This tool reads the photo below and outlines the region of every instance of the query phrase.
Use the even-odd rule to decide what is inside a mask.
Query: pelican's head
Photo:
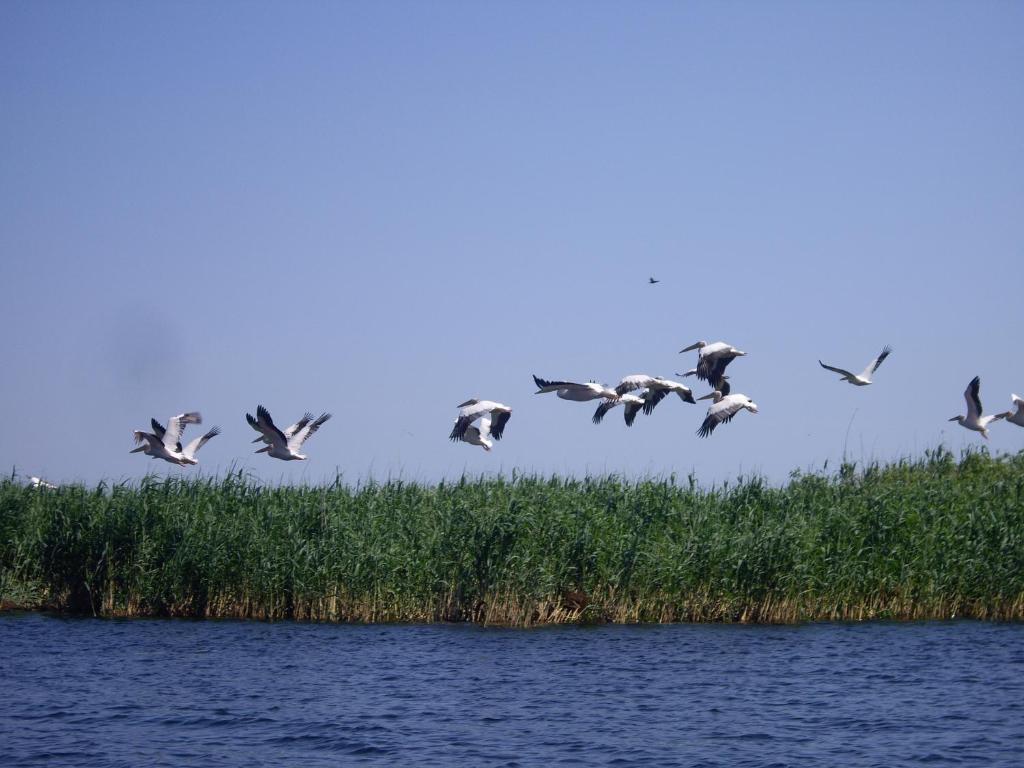
[[[747,410],[754,414],[758,413],[758,405],[748,398],[746,405]]]
[[[699,349],[705,347],[708,343],[705,341],[699,341],[681,350],[680,349],[680,353],[684,353],[695,349]]]
[[[732,353],[736,356],[745,356],[748,354],[744,351],[742,351],[735,348],[732,348]]]

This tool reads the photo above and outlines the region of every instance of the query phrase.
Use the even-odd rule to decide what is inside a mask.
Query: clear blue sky
[[[0,303],[2,375],[0,466],[63,481],[191,472],[130,453],[132,430],[191,408],[225,431],[200,453],[203,473],[242,465],[268,479],[316,481],[340,469],[350,480],[399,474],[416,480],[490,471],[689,473],[711,483],[758,470],[774,480],[837,458],[882,459],[985,442],[946,419],[964,411],[962,391],[977,373],[986,411],[1006,410],[1012,391],[1024,395],[1022,268],[1024,246],[1024,4],[1007,2],[553,3],[97,3],[7,2],[0,5]],[[697,339],[729,341],[750,353],[731,367],[734,387],[759,402],[761,414],[742,414],[704,441],[694,435],[706,408],[668,401],[627,431],[618,411],[598,428],[589,423],[593,406],[533,395],[532,376],[616,381],[631,372],[670,376],[695,364],[696,355],[676,352]],[[335,416],[307,445],[310,461],[285,463],[254,455],[243,415],[261,402],[285,425],[307,409]],[[459,403],[470,396],[500,400],[515,409],[504,440],[490,453],[446,440]],[[896,348],[869,388],[853,388],[818,367],[818,359],[859,370],[887,343]],[[1024,428],[997,423],[989,447],[1010,452],[1024,447]]]

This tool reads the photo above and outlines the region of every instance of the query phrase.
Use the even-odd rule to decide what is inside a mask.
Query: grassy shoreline
[[[780,488],[753,477],[712,489],[668,479],[522,477],[471,479],[428,485],[394,481],[356,486],[273,487],[234,474],[220,479],[146,479],[131,485],[34,489],[0,480],[0,609],[45,609],[104,616],[176,616],[371,622],[469,621],[520,626],[557,623],[714,621],[787,622],[828,619],[1024,618],[1024,454],[998,457],[975,451],[956,458],[941,448],[917,459],[861,468],[845,465],[836,473],[795,474]]]

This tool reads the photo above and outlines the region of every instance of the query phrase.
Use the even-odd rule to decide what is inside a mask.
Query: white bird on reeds
[[[964,393],[967,409],[966,416],[960,415],[950,418],[949,421],[955,421],[965,428],[981,433],[984,438],[988,440],[988,426],[993,422],[1005,418],[1005,413],[983,416],[983,408],[980,399],[980,377],[974,376]]]
[[[601,398],[613,400],[618,398],[618,393],[613,389],[595,382],[582,383],[563,381],[550,381],[542,379],[534,375],[534,380],[538,388],[536,394],[555,392],[558,398],[573,401],[583,402]]]
[[[745,409],[756,414],[759,407],[747,396],[743,394],[729,394],[729,387],[728,382],[722,381],[724,392],[720,388],[698,399],[714,399],[714,404],[708,410],[705,418],[701,426],[697,431],[697,435],[701,437],[708,437],[719,424],[728,423],[736,414]]]
[[[28,477],[29,486],[33,488],[39,488],[55,490],[59,487],[57,485],[46,481],[39,477],[35,476]]]
[[[715,386],[720,382],[729,363],[737,357],[748,354],[727,343],[719,341],[709,344],[704,341],[699,341],[679,351],[681,354],[695,349],[699,350],[697,367],[693,371],[699,379],[706,381]]]
[[[256,418],[246,412],[246,420],[252,427],[263,434],[263,441],[268,444],[254,453],[267,453],[270,457],[286,461],[299,460],[306,460],[309,456],[299,453],[305,441],[319,429],[331,417],[331,413],[324,413],[313,421],[308,421],[291,434],[287,435],[274,425],[270,414],[264,406],[258,405]]]
[[[489,437],[499,441],[502,437],[505,427],[512,414],[512,408],[498,402],[473,398],[458,405],[459,413],[449,437],[453,441],[461,441],[480,446],[489,452],[493,444]],[[473,426],[473,422],[480,420],[479,426]]]
[[[600,424],[607,412],[613,408],[620,405],[624,405],[624,420],[627,427],[632,426],[638,412],[643,409],[646,402],[645,395],[651,391],[648,390],[641,396],[626,393],[614,400],[609,400],[599,405],[595,411],[591,421],[595,424]]]
[[[846,381],[856,386],[866,386],[872,384],[871,376],[892,351],[891,347],[886,345],[878,356],[870,362],[867,366],[859,375],[843,369],[825,364],[819,358],[819,364],[826,369],[842,375],[840,380]]]
[[[182,466],[199,463],[194,459],[194,453],[209,437],[200,438],[189,445],[194,447],[191,456],[185,456],[180,440],[184,429],[188,424],[202,424],[202,418],[198,412],[189,412],[170,417],[166,429],[154,419],[150,419],[154,433],[137,430],[132,433],[138,446],[129,453],[142,452],[155,459],[159,458],[176,465]]]
[[[1012,393],[1011,400],[1016,407],[1016,411],[1007,411],[999,415],[1009,422],[1019,426],[1024,427],[1024,398]]]

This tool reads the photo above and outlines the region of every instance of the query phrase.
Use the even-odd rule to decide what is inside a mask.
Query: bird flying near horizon
[[[263,435],[262,440],[267,444],[255,453],[266,453],[271,457],[286,461],[297,460],[305,460],[309,457],[300,453],[303,443],[318,430],[331,417],[331,413],[324,413],[313,421],[306,420],[305,416],[288,430],[295,430],[287,435],[276,427],[267,408],[258,404],[256,418],[246,412],[246,419],[250,426]]]
[[[886,358],[891,354],[892,350],[890,346],[886,345],[878,356],[872,360],[860,374],[855,374],[847,370],[825,364],[819,359],[820,366],[828,370],[841,374],[841,380],[846,381],[856,386],[866,386],[872,384],[871,376]]]

